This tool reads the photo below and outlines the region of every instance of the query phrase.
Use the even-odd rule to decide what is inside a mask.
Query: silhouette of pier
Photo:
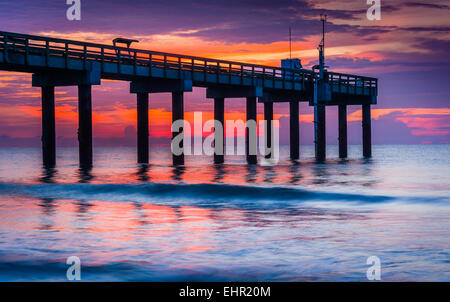
[[[149,163],[149,122],[148,113],[149,93],[172,93],[172,116],[174,121],[184,118],[184,92],[191,92],[193,87],[206,87],[206,98],[214,99],[214,118],[224,124],[225,100],[229,98],[246,98],[246,120],[256,120],[257,112],[257,102],[264,102],[264,117],[270,123],[273,119],[273,105],[278,102],[288,102],[290,106],[290,155],[293,160],[299,159],[299,102],[307,102],[317,108],[316,130],[316,159],[321,160],[325,159],[325,106],[339,106],[339,156],[343,158],[347,157],[347,105],[362,105],[363,149],[363,156],[371,157],[371,127],[370,106],[377,103],[378,80],[374,78],[326,71],[321,78],[312,70],[274,67],[144,50],[8,32],[0,32],[0,70],[32,73],[32,86],[42,88],[42,140],[43,160],[45,165],[54,165],[56,156],[55,135],[55,86],[78,86],[78,123],[79,159],[81,165],[92,166],[92,100],[91,91],[92,85],[101,85],[101,79],[130,81],[130,93],[136,94],[137,101],[138,163]],[[257,163],[256,155],[249,154],[249,146],[257,142],[249,139],[252,130],[248,128],[246,146],[248,163]],[[183,165],[184,155],[173,155],[173,165]],[[225,160],[217,149],[213,157],[217,164]],[[267,146],[272,146],[270,127],[266,127]],[[173,137],[180,133],[174,132]]]

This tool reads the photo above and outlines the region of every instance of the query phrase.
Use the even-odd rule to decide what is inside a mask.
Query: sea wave
[[[230,272],[229,268],[218,268],[205,266],[184,268],[180,267],[173,267],[167,264],[138,261],[95,263],[82,261],[81,282],[146,282],[150,281],[155,282],[231,282],[237,279],[250,282],[255,280],[262,281],[306,281],[335,280],[360,281],[362,276],[354,273],[350,275],[342,273],[325,274],[321,276],[315,276],[309,275],[303,276],[298,273],[298,268],[274,268],[278,275],[273,274],[273,268],[248,264],[239,271]],[[54,259],[22,260],[2,259],[0,250],[0,282],[63,282],[68,281],[66,275],[68,267],[63,259],[56,263]],[[62,252],[59,258],[67,255]]]
[[[89,200],[102,200],[128,202],[136,202],[161,203],[174,205],[187,203],[213,207],[218,206],[231,206],[235,205],[247,207],[271,207],[283,205],[287,206],[300,203],[317,201],[324,202],[338,202],[368,204],[375,204],[400,201],[411,203],[423,202],[429,204],[443,203],[448,204],[448,200],[441,197],[407,197],[359,194],[339,193],[309,191],[303,189],[284,187],[270,187],[221,184],[181,184],[159,183],[135,184],[38,184],[22,184],[0,183],[0,194],[18,194],[38,198]]]

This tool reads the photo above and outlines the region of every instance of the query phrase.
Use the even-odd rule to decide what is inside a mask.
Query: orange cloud
[[[398,116],[395,116],[395,119],[403,123],[410,128],[416,128],[411,130],[411,134],[418,136],[442,136],[450,134],[450,131],[442,128],[450,128],[450,108],[394,108],[390,109],[372,109],[371,112],[372,119],[378,120],[382,117],[396,112]],[[348,116],[348,122],[361,121],[362,115],[362,110],[357,110]]]
[[[397,119],[405,124],[409,127],[418,129],[412,129],[411,134],[420,136],[422,135],[433,136],[442,136],[450,134],[450,130],[442,129],[443,128],[450,128],[450,118],[441,117],[437,118],[410,117],[398,117]]]
[[[378,109],[372,108],[371,111],[371,118],[377,120],[383,116],[393,113],[397,113],[401,114],[405,116],[430,115],[435,116],[435,115],[442,116],[446,116],[450,115],[450,108],[398,108],[382,109]],[[358,110],[351,113],[348,117],[348,121],[360,121],[362,117],[362,110]]]

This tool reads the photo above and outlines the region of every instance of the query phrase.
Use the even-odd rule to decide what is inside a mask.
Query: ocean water
[[[349,146],[349,160],[337,160],[337,147],[329,146],[327,163],[316,163],[313,158],[313,146],[302,146],[300,162],[288,161],[288,148],[281,148],[281,161],[275,164],[261,160],[257,166],[247,166],[243,157],[227,157],[225,165],[212,165],[212,157],[187,157],[185,167],[172,168],[170,147],[151,147],[150,165],[136,165],[136,148],[94,148],[94,167],[88,170],[79,168],[76,148],[57,148],[57,166],[53,169],[42,168],[40,148],[0,148],[0,281],[66,281],[67,257],[76,256],[81,260],[81,281],[367,281],[367,257],[376,256],[381,260],[381,280],[386,281],[450,281],[450,145],[406,145],[402,146],[373,146],[373,159],[362,159],[360,146]]]

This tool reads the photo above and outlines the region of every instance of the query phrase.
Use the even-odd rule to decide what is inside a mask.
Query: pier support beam
[[[265,147],[269,149],[271,153],[266,153],[265,158],[271,158],[273,153],[273,145],[272,147],[273,142],[272,131],[273,111],[273,102],[264,102],[264,118],[266,122],[265,131],[264,138],[265,136]]]
[[[214,128],[214,163],[219,164],[224,163],[224,150],[225,152],[224,143],[224,133],[225,129],[224,118],[224,98],[214,98],[214,120],[219,122],[223,128],[219,129]]]
[[[144,163],[144,164],[149,162],[149,126],[148,113],[149,93],[137,93],[137,149],[138,163]]]
[[[326,120],[326,116],[325,105],[319,104],[315,106],[315,156],[317,161],[324,161],[326,157],[326,126],[325,124]]]
[[[212,98],[216,99],[223,98],[246,98],[246,105],[247,125],[254,123],[256,126],[257,98],[263,97],[263,91],[262,86],[240,87],[233,88],[231,89],[227,87],[218,86],[216,87],[211,87],[207,88],[207,98]],[[250,127],[246,126],[246,156],[248,164],[257,164],[257,127]]]
[[[43,162],[44,166],[50,167],[55,165],[56,161],[56,155],[55,132],[55,98],[54,94],[55,88],[54,86],[45,86],[41,87],[42,99],[42,146]]]
[[[290,104],[290,156],[291,160],[295,160],[299,159],[299,102],[297,101],[291,101]]]
[[[256,123],[257,117],[257,97],[246,97],[246,118],[247,122],[246,133],[246,155],[248,164],[257,164],[257,127]],[[254,126],[251,125],[254,123]]]
[[[92,152],[92,116],[91,85],[78,85],[78,102],[79,124],[78,132],[79,150],[79,158],[81,166],[91,166],[93,157]]]
[[[32,87],[41,87],[42,91],[42,112],[43,116],[42,118],[44,165],[47,161],[54,162],[55,129],[54,112],[54,87],[63,86],[78,86],[78,112],[79,124],[78,133],[80,166],[87,168],[92,167],[92,116],[91,89],[92,85],[101,85],[101,72],[100,63],[94,62],[87,62],[84,70],[76,71],[61,70],[59,71],[43,71],[37,72],[32,75]]]
[[[177,91],[172,93],[172,122],[180,120],[184,120],[183,91]],[[172,153],[173,159],[173,165],[177,166],[178,165],[184,165],[184,148],[183,144],[184,138],[179,145],[181,148],[181,154]],[[177,136],[184,133],[184,126],[180,131],[172,131],[172,140]]]
[[[338,111],[339,135],[339,158],[347,158],[348,154],[347,148],[347,106],[345,105],[339,105],[338,107]]]
[[[366,157],[370,157],[372,156],[371,135],[371,111],[370,105],[362,105],[362,118],[363,148],[363,156]]]
[[[164,79],[150,78],[146,80],[131,81],[130,86],[130,93],[134,93],[138,94],[138,108],[143,107],[137,110],[141,112],[142,116],[138,116],[138,161],[148,162],[148,93],[172,93],[172,121],[184,120],[183,97],[183,93],[187,91],[192,91],[192,80],[186,79]],[[172,131],[172,149],[173,165],[184,165],[184,154],[183,137],[181,134],[182,139],[179,144],[175,141],[175,137],[181,138],[177,135],[184,133],[184,123],[180,131]]]

